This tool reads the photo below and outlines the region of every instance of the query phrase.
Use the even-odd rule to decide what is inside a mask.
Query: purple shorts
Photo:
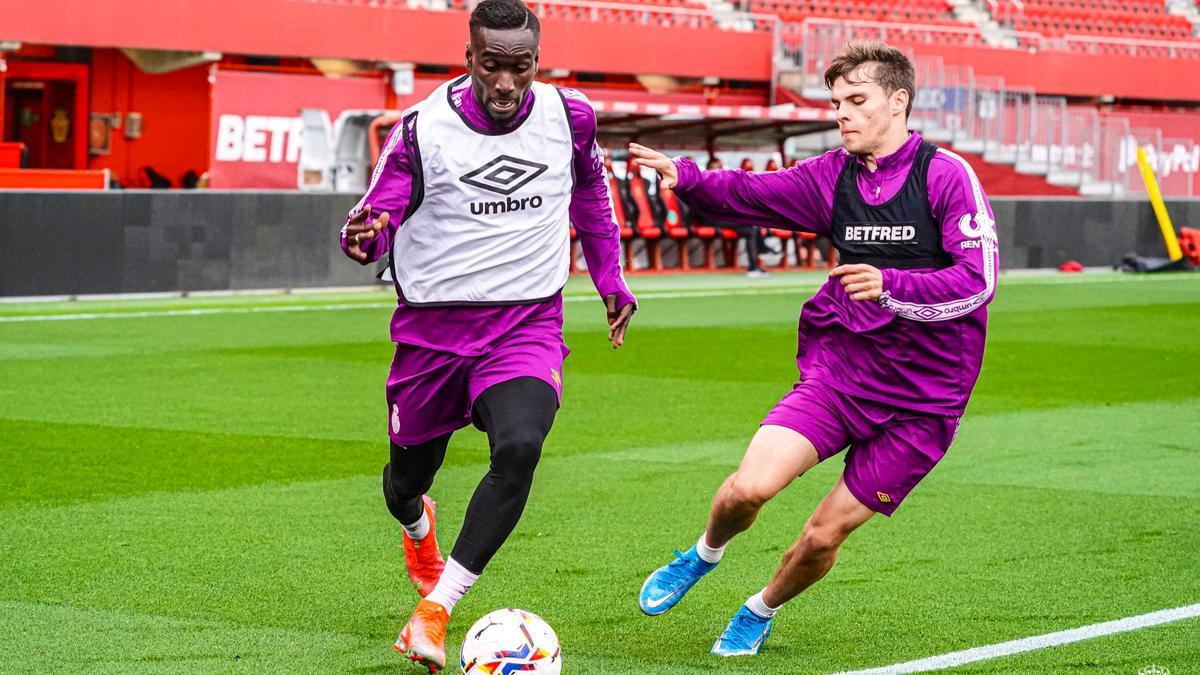
[[[386,386],[389,437],[397,445],[415,445],[457,430],[471,423],[474,402],[485,391],[496,384],[524,377],[541,379],[553,387],[561,403],[563,362],[569,350],[561,340],[518,338],[500,344],[482,356],[465,356],[398,343]]]
[[[880,403],[847,395],[818,380],[801,380],[767,415],[761,424],[781,426],[798,432],[813,443],[822,462],[849,446],[845,459],[844,481],[851,492],[863,505],[889,517],[909,493],[933,468],[944,455],[957,433],[959,418],[909,412]]]

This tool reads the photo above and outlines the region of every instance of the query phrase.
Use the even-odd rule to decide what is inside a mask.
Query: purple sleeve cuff
[[[882,281],[881,284],[881,291],[890,294],[894,292],[898,284],[897,285],[898,280],[896,274],[897,270],[893,268],[885,268],[881,270]]]
[[[618,310],[629,304],[633,304],[636,311],[637,304],[635,296],[623,285],[618,286],[605,291],[601,291],[601,298],[606,297],[609,295],[616,295],[616,307]]]
[[[678,174],[677,183],[675,190],[676,192],[685,191],[693,187],[699,177],[700,170],[694,161],[686,157],[681,157],[674,160]]]

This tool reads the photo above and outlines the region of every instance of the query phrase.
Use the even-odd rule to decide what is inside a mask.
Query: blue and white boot
[[[650,616],[663,614],[675,606],[687,592],[694,585],[719,563],[709,563],[700,558],[694,546],[686,552],[675,551],[676,559],[652,572],[642,586],[638,601],[641,611]]]
[[[757,655],[762,645],[770,634],[773,618],[764,618],[756,614],[744,604],[734,615],[722,634],[718,637],[711,650],[712,654],[723,656],[748,656]]]

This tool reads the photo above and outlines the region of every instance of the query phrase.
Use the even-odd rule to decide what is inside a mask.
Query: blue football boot
[[[676,559],[651,573],[641,588],[638,603],[641,610],[650,617],[662,614],[674,607],[698,580],[715,567],[718,563],[709,563],[700,558],[694,546],[684,553],[675,550]]]
[[[752,612],[747,606],[743,605],[735,614],[722,634],[718,637],[711,650],[712,654],[723,656],[750,656],[758,654],[762,645],[770,634],[773,618],[763,618]]]

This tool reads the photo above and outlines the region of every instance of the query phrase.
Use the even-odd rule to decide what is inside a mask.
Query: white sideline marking
[[[0,323],[137,318],[217,315],[323,311],[343,311],[361,309],[377,309],[395,307],[393,302],[245,307],[207,308],[127,312],[98,312],[0,317]],[[755,296],[789,294],[812,290],[817,284],[810,286],[748,289],[740,290],[686,291],[649,292],[636,295],[640,300],[718,297],[751,295]],[[564,296],[564,303],[583,302],[601,302],[597,296]]]
[[[338,311],[358,309],[392,307],[395,303],[359,303],[357,304],[277,306],[261,307],[202,308],[187,310],[165,310],[132,312],[86,313],[16,316],[0,317],[0,323],[23,322],[134,318],[212,315],[320,311]]]
[[[116,318],[137,318],[321,311],[339,311],[393,307],[394,301],[374,303],[330,304],[314,305],[186,309],[130,312],[88,312],[46,315],[0,316],[0,323],[81,320]],[[105,299],[122,300],[200,297],[221,297],[317,294],[324,292],[362,290],[376,293],[376,287],[346,287],[342,289],[308,289],[274,290],[144,293],[82,296],[37,296],[17,298],[0,298],[0,304],[73,300],[98,300]],[[1133,276],[1114,273],[1084,277],[1080,275],[1038,276],[1043,270],[1032,271],[1027,275],[1024,270],[1007,273],[999,278],[1000,285],[1047,285],[1127,281],[1144,283],[1148,281],[1180,281],[1180,276]],[[786,286],[749,287],[742,289],[722,289],[687,291],[664,291],[637,293],[639,300],[729,297],[748,295],[779,295],[813,290],[825,282],[825,278],[815,278],[808,283]],[[564,303],[597,301],[594,295],[564,295]]]
[[[1166,609],[1135,616],[1042,635],[1014,640],[872,669],[845,672],[838,675],[879,675],[940,670],[974,662],[993,659],[1119,633],[1126,632],[1200,616],[1200,603],[1171,609]]]

